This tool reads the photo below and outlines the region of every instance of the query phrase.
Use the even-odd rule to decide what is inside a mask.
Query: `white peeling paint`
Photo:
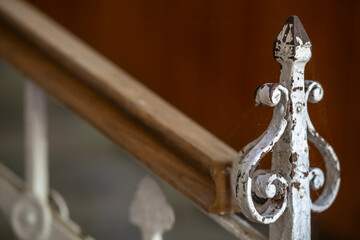
[[[305,240],[310,239],[310,221],[311,211],[319,212],[328,208],[334,200],[337,194],[340,182],[340,169],[338,160],[332,148],[315,130],[310,120],[307,110],[307,101],[315,103],[321,100],[323,96],[323,89],[318,82],[304,80],[305,65],[311,59],[311,43],[297,16],[292,16],[287,21],[276,39],[274,46],[274,57],[281,65],[280,84],[265,84],[257,89],[255,100],[258,106],[265,105],[275,107],[272,119],[266,131],[257,139],[246,146],[239,154],[239,161],[233,165],[232,179],[233,189],[242,213],[251,220],[270,225],[270,240]],[[320,151],[325,160],[327,181],[325,181],[323,172],[317,168],[310,168],[309,157],[308,137]],[[271,170],[266,171],[256,170],[257,165],[263,157],[272,151],[272,163]],[[320,189],[324,184],[324,189],[320,197],[313,203],[310,198],[310,189]],[[261,202],[255,203],[254,196],[266,200],[261,207]]]

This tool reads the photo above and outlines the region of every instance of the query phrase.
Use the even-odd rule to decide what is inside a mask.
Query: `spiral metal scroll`
[[[51,213],[45,202],[30,193],[26,193],[18,199],[19,200],[15,203],[11,212],[11,223],[13,227],[15,232],[20,239],[32,239],[43,240],[48,239],[51,231]]]
[[[267,83],[258,88],[256,92],[256,101],[258,105],[262,105],[275,106],[273,117],[266,131],[257,139],[250,143],[240,152],[239,161],[234,163],[232,177],[233,188],[235,191],[235,195],[243,214],[251,220],[267,224],[275,222],[282,214],[285,211],[287,203],[287,180],[278,173],[264,173],[257,176],[254,174],[256,167],[260,161],[273,147],[280,138],[286,129],[289,110],[288,90],[283,86],[279,84],[271,84]],[[253,192],[257,197],[269,199],[266,209],[261,214],[256,207],[253,198]]]
[[[323,190],[321,195],[312,204],[312,211],[317,212],[321,212],[329,208],[334,201],[337,195],[339,189],[340,183],[340,165],[337,157],[332,147],[318,134],[313,125],[308,114],[307,115],[307,125],[308,139],[317,147],[321,154],[324,160],[326,168],[326,182]],[[322,87],[319,82],[311,81],[305,81],[306,93],[306,98],[309,102],[313,103],[317,103],[322,99],[323,95],[323,91]],[[313,189],[318,189],[324,185],[325,180],[323,172],[319,169],[311,169],[309,176],[311,180],[310,184]]]

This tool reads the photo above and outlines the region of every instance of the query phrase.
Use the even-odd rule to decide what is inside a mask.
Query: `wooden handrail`
[[[84,118],[120,146],[206,211],[214,213],[236,211],[237,207],[231,193],[228,169],[237,157],[237,152],[165,101],[62,27],[27,3],[19,0],[0,0],[0,57],[9,62],[65,105]]]

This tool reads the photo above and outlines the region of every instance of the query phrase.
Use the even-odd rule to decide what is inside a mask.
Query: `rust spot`
[[[292,153],[289,159],[289,161],[292,165],[291,172],[290,171],[290,176],[292,179],[295,175],[295,171],[294,170],[296,169],[297,165],[295,164],[296,160],[297,162],[298,156],[296,153]]]
[[[300,188],[300,183],[299,182],[295,182],[293,185],[293,187],[297,189],[299,192]]]
[[[287,120],[289,116],[289,113],[292,112],[292,107],[290,101],[287,103],[286,113],[284,117],[284,119],[286,119]]]
[[[302,91],[303,89],[303,87],[296,87],[291,90],[295,91]]]
[[[292,163],[292,167],[290,175],[291,179],[292,178],[295,176],[295,172],[294,169],[298,166],[296,164]]]
[[[298,158],[298,154],[296,153],[292,153],[289,159],[289,162],[292,163],[296,162]]]
[[[292,120],[292,125],[291,130],[295,130],[294,129],[296,125],[296,119]]]
[[[284,194],[276,194],[274,198],[271,199],[272,204],[275,206],[275,209],[280,209],[282,207],[284,196]]]

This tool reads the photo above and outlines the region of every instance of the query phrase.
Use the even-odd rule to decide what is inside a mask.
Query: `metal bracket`
[[[307,109],[307,102],[315,103],[321,100],[323,96],[323,89],[318,82],[304,80],[305,65],[311,59],[311,43],[299,19],[295,16],[290,16],[286,22],[274,43],[274,57],[281,65],[280,83],[267,83],[261,86],[256,91],[255,98],[257,106],[266,105],[274,107],[273,117],[266,131],[257,139],[246,146],[239,154],[239,161],[234,164],[232,175],[232,182],[235,195],[242,212],[246,217],[253,221],[270,225],[270,240],[310,239],[310,219],[311,211],[320,212],[328,208],[335,199],[339,188],[340,180],[340,166],[336,155],[332,148],[316,131],[310,120]],[[319,190],[324,184],[324,174],[320,168],[310,169],[308,139],[318,148],[324,159],[326,167],[326,183],[321,195],[316,201],[312,202],[310,198],[310,188]],[[271,170],[259,172],[256,168],[262,158],[272,150],[272,163]],[[264,204],[259,204],[254,200],[254,196],[258,199],[263,199]]]

